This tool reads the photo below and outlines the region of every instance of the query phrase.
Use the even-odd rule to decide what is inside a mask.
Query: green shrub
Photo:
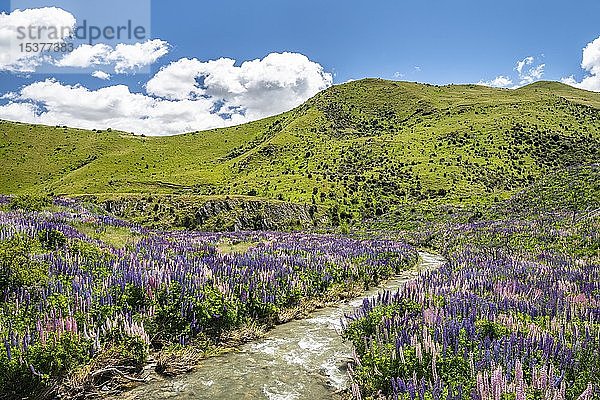
[[[380,323],[386,318],[390,318],[396,315],[402,315],[407,312],[412,313],[417,312],[421,310],[421,306],[417,303],[409,299],[400,299],[399,301],[388,305],[378,305],[368,312],[365,317],[356,320],[350,323],[344,332],[344,338],[351,341],[357,349],[360,355],[367,351],[365,345],[364,338],[375,334]]]
[[[17,235],[7,240],[0,241],[0,290],[9,287],[21,287],[42,286],[46,284],[48,280],[48,264],[34,259],[32,254],[36,244],[33,240],[23,235]]]
[[[90,357],[92,345],[91,341],[83,340],[73,333],[67,332],[57,337],[50,335],[45,344],[38,343],[30,347],[25,357],[40,375],[41,374],[43,379],[49,379],[52,377],[62,376],[76,367],[88,361]]]
[[[150,336],[155,337],[160,341],[175,342],[182,337],[190,338],[195,336],[198,331],[215,336],[224,331],[233,328],[238,325],[242,318],[240,307],[226,298],[220,291],[209,284],[205,285],[203,298],[190,297],[183,295],[181,285],[176,282],[167,287],[163,287],[157,291],[155,299],[156,312],[153,319],[144,323]],[[181,309],[188,306],[192,306],[196,317],[195,328],[191,328],[189,322],[181,316]],[[147,301],[135,295],[136,291],[129,288],[126,299],[128,303],[138,305],[140,301]]]
[[[90,360],[91,342],[80,339],[77,335],[68,332],[58,336],[51,333],[44,343],[38,342],[24,349],[11,348],[10,357],[7,351],[0,352],[0,398],[30,398],[43,393],[45,387],[54,379],[64,376],[78,366]]]
[[[19,195],[12,198],[9,204],[9,208],[12,210],[19,210],[31,212],[32,211],[40,211],[52,204],[52,200],[49,196],[31,195],[28,194],[24,195]]]
[[[44,249],[49,250],[55,250],[59,247],[63,247],[67,241],[66,236],[61,232],[55,229],[44,229],[38,232],[38,239]]]
[[[118,365],[132,366],[138,369],[143,366],[149,354],[149,349],[147,344],[138,336],[132,336],[119,332],[114,331],[106,337],[107,341],[101,353],[99,353],[100,357],[118,360]]]
[[[172,283],[169,287],[165,286],[161,287],[156,293],[155,302],[156,300],[156,307],[155,316],[145,324],[148,333],[159,342],[176,340],[182,335],[189,335],[189,325],[185,319],[181,316],[181,309],[183,300],[181,295],[182,289],[178,283]]]
[[[482,319],[475,322],[478,334],[483,338],[488,337],[492,340],[496,340],[501,338],[510,334],[510,330],[505,326],[488,320]]]
[[[79,239],[73,239],[69,241],[68,246],[69,251],[73,254],[79,254],[81,262],[80,265],[81,269],[92,274],[96,278],[104,278],[110,275],[111,271],[108,267],[110,260],[116,257],[108,251],[103,249],[96,245]]]

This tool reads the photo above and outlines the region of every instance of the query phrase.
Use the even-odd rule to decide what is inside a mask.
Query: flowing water
[[[331,399],[336,393],[348,387],[346,367],[351,357],[351,345],[340,338],[341,318],[361,306],[363,298],[375,295],[382,290],[395,290],[418,275],[422,271],[439,267],[444,262],[440,256],[420,252],[421,260],[418,266],[401,274],[354,300],[313,312],[310,318],[292,321],[275,327],[264,338],[244,345],[237,351],[203,360],[194,372],[171,379],[157,378],[119,397],[130,399],[266,399],[270,400]]]

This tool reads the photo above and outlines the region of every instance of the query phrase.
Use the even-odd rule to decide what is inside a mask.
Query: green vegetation
[[[236,253],[241,254],[246,253],[249,249],[258,243],[253,242],[239,241],[225,240],[217,245],[217,249],[220,253],[227,254],[232,254]]]
[[[188,194],[183,195],[161,194],[104,194],[96,195],[77,196],[88,204],[96,204],[96,208],[147,227],[165,229],[181,228],[190,230],[211,231],[260,230],[270,230],[285,231],[316,228],[325,225],[328,221],[328,209],[312,205],[287,203],[279,200],[266,199],[247,196],[208,196]]]
[[[0,190],[5,193],[103,194],[147,193],[246,196],[314,205],[331,209],[331,221],[341,225],[361,217],[376,217],[408,204],[450,204],[459,207],[506,198],[550,171],[597,161],[600,144],[600,95],[557,83],[539,82],[517,90],[503,90],[471,85],[436,86],[368,79],[329,88],[294,110],[280,115],[240,126],[169,137],[143,137],[115,132],[94,132],[58,127],[35,126],[6,122],[0,123],[0,151],[1,159]]]
[[[483,209],[478,222],[464,223],[464,216],[422,223],[419,230],[403,233],[417,245],[433,247],[445,255],[447,262],[438,270],[419,276],[411,285],[364,302],[361,308],[348,319],[344,335],[354,346],[356,354],[351,374],[355,398],[372,399],[450,398],[463,399],[529,399],[553,397],[563,399],[597,399],[600,392],[598,358],[600,346],[600,324],[598,318],[600,287],[597,277],[600,264],[600,165],[591,165],[563,170],[546,176],[534,185],[489,209]]]
[[[9,201],[8,208],[13,210],[30,211],[40,211],[46,208],[51,205],[52,201],[51,197],[45,196],[26,194],[15,196]]]
[[[557,83],[539,82],[513,91],[470,85],[437,86],[368,79],[329,88],[288,113],[243,125],[170,137],[145,137],[109,131],[89,131],[0,122],[0,192],[18,195],[0,198],[0,292],[5,292],[0,327],[6,338],[6,355],[0,351],[0,387],[9,392],[20,391],[13,383],[26,380],[32,386],[73,375],[78,366],[101,368],[107,357],[138,372],[149,351],[162,352],[161,370],[189,344],[210,353],[222,338],[250,324],[282,322],[285,314],[314,301],[338,299],[376,283],[413,263],[415,255],[390,238],[442,252],[449,261],[440,271],[423,274],[411,289],[364,303],[343,334],[355,347],[357,359],[351,374],[355,392],[367,397],[412,398],[420,390],[419,398],[464,398],[472,393],[488,399],[490,379],[503,379],[503,398],[577,398],[598,383],[598,262],[600,258],[600,95]],[[199,231],[280,230],[320,230],[331,225],[343,233],[363,233],[372,243],[344,237],[273,233],[193,233]],[[69,330],[48,325],[35,326],[38,337],[27,336],[41,315],[49,321],[69,325]],[[561,381],[556,385],[536,383],[531,376],[543,373]],[[73,326],[96,327],[96,331],[73,336]],[[51,198],[52,193],[74,196],[79,202]],[[548,343],[559,343],[565,354],[550,351]],[[41,304],[37,309],[21,307],[25,300]],[[128,224],[114,215],[144,226]]]
[[[48,273],[48,265],[41,261],[35,260],[33,257],[35,253],[41,251],[41,243],[22,235],[16,235],[11,238],[0,242],[0,290],[4,290],[8,288],[33,287],[43,285],[47,281]]]
[[[0,210],[0,398],[24,398],[83,397],[105,386],[120,388],[124,374],[139,374],[150,353],[161,362],[155,371],[170,374],[193,367],[198,359],[250,339],[274,325],[309,312],[318,306],[353,296],[360,291],[414,265],[418,260],[418,252],[403,243],[387,240],[358,240],[347,237],[301,233],[251,232],[220,233],[150,230],[104,214],[94,214],[74,200],[55,199],[49,208],[40,211]],[[180,360],[176,355],[185,346],[196,356]],[[2,198],[2,202],[10,204],[10,199]]]
[[[100,226],[94,223],[82,222],[76,222],[71,225],[76,229],[90,238],[98,240],[116,248],[122,248],[129,244],[135,244],[141,237],[126,227],[116,226]]]

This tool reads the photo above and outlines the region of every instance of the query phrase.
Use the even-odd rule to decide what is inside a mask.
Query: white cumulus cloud
[[[534,57],[530,56],[528,56],[522,60],[518,61],[515,67],[515,70],[520,74],[524,73],[523,72],[524,67],[529,65],[533,64],[534,60]]]
[[[182,59],[162,68],[146,85],[146,90],[150,94],[167,99],[179,100],[206,97],[216,99],[223,103],[219,111],[223,113],[234,113],[241,108],[247,117],[255,119],[289,110],[298,105],[321,90],[331,85],[333,80],[332,75],[324,71],[321,65],[310,60],[301,53],[272,53],[263,58],[244,62],[237,66],[234,59],[224,58],[204,62],[196,59]]]
[[[111,75],[103,71],[99,70],[92,72],[92,76],[102,80],[109,80],[111,79]]]
[[[97,44],[93,45],[85,44],[79,46],[56,62],[56,65],[62,67],[68,67],[87,68],[100,65],[113,65],[115,73],[122,73],[133,72],[139,69],[152,64],[169,52],[169,44],[165,41],[158,39],[153,39],[143,43],[125,44],[117,44],[114,48],[105,44]]]
[[[193,59],[182,59],[163,68],[146,85],[147,93],[132,93],[126,85],[115,85],[94,90],[78,85],[67,85],[53,79],[33,83],[24,87],[17,93],[11,93],[4,96],[10,103],[0,107],[0,118],[18,121],[51,125],[65,125],[90,129],[95,128],[104,129],[109,128],[150,135],[167,135],[239,124],[285,111],[297,106],[321,90],[332,84],[332,76],[319,65],[301,54],[287,53],[273,53],[260,60],[247,61],[238,66],[230,58],[203,62]]]
[[[504,88],[509,87],[513,85],[513,81],[507,76],[505,76],[501,75],[489,81],[480,81],[476,84],[480,85],[499,88]]]
[[[532,56],[529,56],[521,60],[516,63],[515,70],[517,71],[520,85],[526,85],[542,79],[544,74],[545,64],[534,65],[536,59]]]
[[[491,87],[504,88],[509,88],[513,89],[522,86],[530,84],[543,78],[545,68],[545,64],[537,64],[534,56],[529,56],[517,61],[513,69],[516,73],[504,75],[500,75],[491,80],[480,80],[477,84]]]
[[[0,71],[23,72],[34,72],[46,57],[42,53],[41,43],[64,43],[66,38],[70,35],[76,24],[75,17],[68,12],[56,7],[46,7],[12,11],[12,13],[0,13]]]
[[[572,75],[568,77],[561,79],[562,82],[582,89],[600,92],[600,36],[593,41],[587,44],[583,50],[581,66],[588,74],[579,82]]]
[[[115,63],[115,72],[122,73],[132,71],[152,64],[160,58],[168,53],[169,47],[168,42],[158,39],[150,40],[143,43],[127,44],[118,44],[108,58]]]
[[[84,44],[79,46],[59,60],[55,64],[61,67],[69,67],[86,68],[97,65],[107,64],[107,57],[112,53],[112,48],[105,44],[98,44],[94,45]]]
[[[196,59],[183,58],[160,69],[152,79],[146,83],[146,88],[147,92],[157,96],[169,99],[184,99],[193,98],[201,94],[201,90],[197,81],[203,63]]]
[[[175,134],[207,127],[225,126],[225,121],[217,115],[212,113],[213,103],[205,98],[192,101],[172,101],[154,98],[140,93],[132,93],[126,85],[118,85],[92,90],[79,85],[65,85],[53,79],[47,79],[24,87],[10,103],[0,107],[0,118],[25,122],[52,125],[66,125],[89,129],[98,128],[102,129],[111,128],[125,131],[157,135]]]

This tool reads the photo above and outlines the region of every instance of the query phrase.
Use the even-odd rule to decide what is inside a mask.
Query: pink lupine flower
[[[420,364],[423,364],[423,357],[422,353],[421,344],[419,343],[417,343],[415,350],[416,351],[416,355],[417,359]]]
[[[477,391],[483,400],[488,398],[486,383],[487,379],[484,378],[484,374],[486,374],[486,372],[482,373],[481,372],[477,374],[477,379],[476,377],[477,383]]]
[[[594,394],[594,389],[592,384],[590,383],[588,383],[588,385],[586,389],[577,399],[578,400],[591,400]]]
[[[515,366],[515,388],[516,400],[526,400],[525,391],[525,384],[523,380],[523,369],[520,360],[517,360]]]

